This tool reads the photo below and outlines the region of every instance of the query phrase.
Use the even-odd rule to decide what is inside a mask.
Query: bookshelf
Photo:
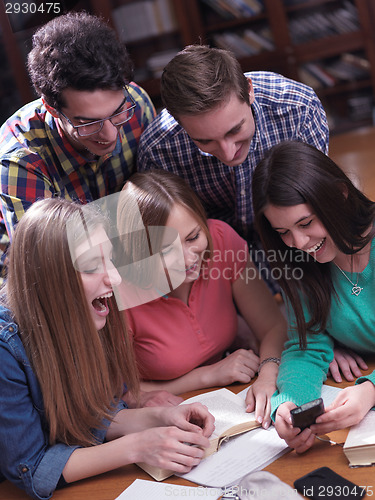
[[[328,115],[332,134],[372,124],[375,98],[375,34],[372,28],[375,24],[375,0],[84,0],[78,1],[66,0],[61,3],[65,11],[72,8],[87,10],[104,17],[126,41],[128,50],[135,64],[135,80],[147,90],[157,107],[161,106],[159,84],[160,72],[169,59],[179,50],[190,43],[202,43],[231,49],[235,52],[244,70],[271,70],[313,86],[321,99]],[[20,31],[14,30],[0,2],[0,62],[8,60],[9,71],[0,77],[0,88],[10,88],[7,102],[11,102],[1,120],[9,116],[8,108],[14,107],[13,111],[33,97],[24,65],[27,45],[36,26],[35,22]],[[3,109],[4,90],[0,94],[0,108]],[[40,18],[39,25],[48,20]]]
[[[286,76],[313,86],[326,109],[332,133],[338,133],[373,123],[373,111],[375,100],[375,36],[372,28],[375,22],[375,6],[373,0],[263,0],[263,10],[247,17],[224,16],[218,7],[219,2],[213,3],[208,0],[191,0],[195,5],[196,16],[194,23],[202,41],[211,45],[229,48],[234,51],[245,71],[258,70],[269,70],[278,72]],[[266,27],[274,47],[270,49],[263,48],[254,54],[245,54],[242,41],[246,38],[246,31],[250,29],[261,33]],[[227,0],[233,5],[239,3],[234,0]],[[197,36],[193,42],[200,41]]]
[[[21,2],[9,1],[0,2],[0,63],[1,67],[0,78],[0,125],[14,112],[20,107],[36,97],[28,77],[26,66],[26,59],[31,46],[31,39],[35,29],[58,15],[74,8],[81,10],[91,10],[90,0],[62,0],[55,2],[44,2],[44,0],[25,0]]]

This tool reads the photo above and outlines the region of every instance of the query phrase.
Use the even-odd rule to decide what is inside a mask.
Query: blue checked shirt
[[[328,154],[329,130],[325,113],[321,103],[313,90],[307,86],[271,72],[249,72],[244,75],[251,78],[254,90],[255,99],[252,108],[255,124],[255,133],[251,143],[247,159],[239,166],[229,167],[210,154],[201,151],[177,122],[164,108],[142,135],[138,151],[138,171],[144,171],[154,168],[161,168],[177,174],[185,179],[199,196],[205,207],[208,217],[223,220],[233,227],[247,240],[250,249],[259,247],[258,238],[253,229],[254,218],[251,191],[252,178],[255,167],[265,154],[273,145],[286,140],[298,140],[306,142]]]

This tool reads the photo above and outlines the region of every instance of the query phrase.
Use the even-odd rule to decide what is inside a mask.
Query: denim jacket
[[[48,424],[45,418],[43,400],[39,384],[30,364],[18,333],[18,325],[13,321],[10,311],[0,305],[0,458],[0,481],[7,479],[23,490],[32,497],[39,500],[44,500],[51,497],[59,482],[64,468],[70,456],[78,446],[71,446],[61,443],[50,445]],[[99,443],[104,441],[109,423],[107,420],[106,428],[92,431]],[[121,399],[117,406],[116,412],[126,408],[126,404]]]

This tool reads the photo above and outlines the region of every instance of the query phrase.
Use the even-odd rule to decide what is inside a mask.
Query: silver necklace
[[[341,272],[344,276],[350,283],[352,286],[352,295],[358,296],[361,292],[363,289],[363,287],[358,286],[358,279],[359,275],[358,271],[357,274],[356,283],[353,283],[342,269],[335,263],[334,263],[335,265]]]

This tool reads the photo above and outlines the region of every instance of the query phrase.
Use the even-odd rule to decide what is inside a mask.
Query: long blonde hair
[[[103,419],[110,418],[114,405],[123,392],[124,383],[137,395],[139,385],[133,351],[125,325],[114,300],[109,301],[110,310],[105,327],[98,332],[92,320],[79,273],[74,269],[67,239],[66,222],[76,220],[78,226],[84,216],[86,224],[94,226],[104,223],[88,205],[84,206],[62,199],[45,199],[34,203],[18,223],[10,249],[6,293],[6,303],[19,327],[20,336],[41,388],[51,444],[57,442],[86,446],[97,444],[91,430],[101,428]]]

